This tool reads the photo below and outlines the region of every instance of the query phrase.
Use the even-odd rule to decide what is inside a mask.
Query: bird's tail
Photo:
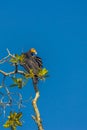
[[[36,75],[33,79],[33,84],[35,92],[38,92],[38,77]]]

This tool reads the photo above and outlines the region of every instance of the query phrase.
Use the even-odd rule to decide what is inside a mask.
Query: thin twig
[[[0,60],[0,64],[2,64],[8,61],[10,57],[16,58],[15,57],[15,56],[11,54],[9,50],[8,51],[8,47],[6,50],[7,50],[8,55]]]
[[[7,51],[9,56],[15,58],[15,56],[11,54],[8,48],[6,49]]]

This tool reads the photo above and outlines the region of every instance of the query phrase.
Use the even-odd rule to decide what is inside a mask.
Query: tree
[[[1,70],[0,71],[0,72],[2,75],[3,76],[0,88],[0,115],[4,115],[4,118],[2,120],[7,117],[7,107],[11,108],[10,109],[10,112],[7,121],[3,124],[4,128],[10,128],[12,130],[16,130],[17,128],[17,126],[22,126],[23,124],[21,118],[23,114],[22,112],[17,112],[16,110],[14,111],[12,110],[12,106],[15,105],[17,106],[20,111],[23,106],[23,97],[21,93],[13,91],[12,93],[9,88],[17,87],[22,90],[23,87],[27,85],[28,79],[34,79],[35,77],[34,69],[32,68],[30,68],[29,72],[25,70],[19,69],[19,66],[23,64],[24,64],[25,59],[25,55],[23,54],[20,55],[16,54],[15,55],[11,54],[9,50],[7,48],[8,55],[0,60],[0,64],[3,66],[4,63],[9,63],[10,67],[14,67],[14,70],[9,72],[8,72]],[[40,96],[40,92],[37,85],[37,92],[35,86],[34,88],[35,92],[35,96],[33,100],[32,101],[32,105],[35,113],[36,114],[32,116],[32,118],[35,122],[37,125],[38,130],[43,130],[43,127],[41,118],[39,110],[37,104],[37,102]],[[47,77],[48,71],[46,68],[39,68],[37,72],[37,76],[38,80],[43,80]],[[6,80],[9,78],[11,82],[8,83],[9,85],[6,84]],[[15,96],[17,96],[17,100],[15,100]],[[33,85],[35,85],[34,82]],[[38,83],[37,84],[38,86]]]

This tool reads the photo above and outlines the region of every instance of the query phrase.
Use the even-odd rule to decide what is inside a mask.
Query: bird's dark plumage
[[[42,69],[43,65],[42,64],[42,59],[38,57],[35,55],[36,51],[34,48],[31,49],[27,52],[22,54],[24,54],[24,60],[22,65],[28,73],[29,73],[32,68],[34,75],[34,76],[33,80],[34,88],[36,87],[37,89],[38,77],[37,75],[39,70]],[[37,91],[37,90],[36,89],[36,91]]]

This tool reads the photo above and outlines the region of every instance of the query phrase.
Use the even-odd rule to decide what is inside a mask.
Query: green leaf
[[[8,119],[5,124],[2,126],[5,128],[9,128],[10,127],[10,123]]]
[[[43,78],[45,78],[48,73],[48,70],[45,68],[44,68],[40,70],[38,74],[38,77],[42,79]]]
[[[16,53],[14,58],[13,56],[10,60],[10,63],[11,61],[14,65],[16,63],[17,64],[19,62],[20,56],[17,54]]]
[[[17,83],[17,78],[13,77],[12,76],[12,80],[15,82],[13,83]]]
[[[20,54],[19,61],[20,62],[22,62],[23,64],[25,56],[23,53],[21,56]]]
[[[21,112],[17,114],[16,118],[19,119],[22,117],[22,112]]]
[[[12,77],[12,79],[14,82],[15,83],[10,86],[11,87],[19,86],[17,87],[21,89],[24,85],[25,86],[28,80],[24,77],[22,78],[18,78]]]

